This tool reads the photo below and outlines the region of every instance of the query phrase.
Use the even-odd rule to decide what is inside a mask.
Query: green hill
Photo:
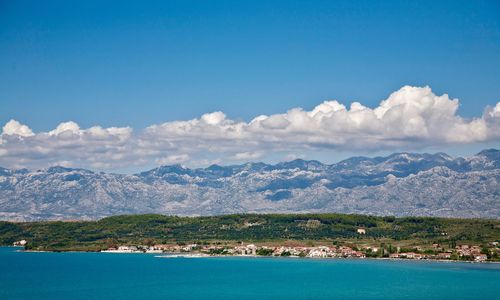
[[[113,244],[192,243],[234,243],[238,242],[273,243],[292,241],[297,243],[338,242],[348,242],[356,245],[387,242],[397,245],[428,245],[435,243],[450,245],[468,243],[481,245],[500,240],[500,221],[496,220],[413,217],[401,218],[338,214],[240,214],[206,217],[185,217],[154,215],[129,215],[108,217],[97,221],[81,221],[75,222],[63,221],[17,223],[13,222],[0,222],[0,244],[10,245],[15,241],[23,239],[28,241],[28,249],[65,251],[70,250],[86,250],[93,251],[104,249]],[[357,234],[358,228],[365,228],[366,234]]]

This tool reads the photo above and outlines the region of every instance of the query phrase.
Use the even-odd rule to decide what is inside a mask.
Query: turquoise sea
[[[402,299],[500,299],[500,264],[482,264],[412,261],[360,260],[334,259],[324,260],[284,258],[162,258],[147,254],[75,253],[38,253],[16,252],[17,248],[5,247],[0,249],[0,299],[211,299]]]

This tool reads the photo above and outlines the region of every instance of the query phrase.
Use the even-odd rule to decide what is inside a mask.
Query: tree
[[[486,247],[482,247],[481,252],[482,254],[486,254],[489,260],[491,258],[491,254],[489,249]]]
[[[256,254],[259,255],[264,256],[268,256],[273,255],[271,254],[275,251],[273,249],[267,248],[259,248],[258,250],[257,248]]]

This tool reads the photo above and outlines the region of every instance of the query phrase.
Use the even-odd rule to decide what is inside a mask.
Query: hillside
[[[353,243],[374,243],[387,242],[404,245],[427,245],[438,243],[447,245],[464,243],[485,244],[500,240],[500,221],[490,220],[408,217],[402,218],[336,214],[278,214],[266,215],[247,214],[204,217],[181,217],[157,215],[138,215],[109,217],[98,221],[13,223],[9,222],[0,222],[0,244],[9,245],[16,241],[23,239],[27,240],[29,249],[48,250],[94,250],[105,249],[111,244],[191,243],[250,242],[297,241],[304,243],[322,241],[349,241]],[[358,228],[366,228],[366,235],[360,235],[356,232]]]

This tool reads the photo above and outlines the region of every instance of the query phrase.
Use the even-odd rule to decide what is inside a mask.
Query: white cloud
[[[259,152],[239,152],[241,153],[237,153],[231,157],[233,160],[244,161],[254,160],[262,157],[263,155],[263,153]]]
[[[209,113],[202,115],[201,120],[210,125],[216,125],[220,124],[226,119],[226,115],[223,113],[219,111],[217,112]]]
[[[23,137],[33,136],[34,134],[31,129],[27,126],[22,124],[15,120],[10,120],[10,121],[6,123],[3,127],[2,135],[17,135]]]
[[[265,158],[275,153],[308,153],[310,158],[315,151],[343,150],[350,151],[370,151],[400,149],[411,150],[440,145],[472,144],[482,142],[500,141],[500,102],[493,107],[487,107],[482,117],[469,119],[463,118],[457,114],[459,103],[458,99],[450,99],[448,95],[435,95],[429,87],[416,87],[406,86],[392,94],[375,108],[369,108],[357,102],[352,103],[349,108],[336,101],[325,101],[309,111],[299,108],[293,108],[283,114],[261,115],[247,123],[230,119],[222,112],[207,113],[196,119],[184,121],[174,121],[153,125],[135,134],[130,127],[116,127],[104,128],[97,126],[86,129],[71,121],[59,124],[54,130],[34,134],[29,127],[13,120],[4,125],[0,140],[0,165],[7,167],[44,167],[62,162],[69,165],[102,169],[157,164],[190,163],[220,161],[227,163]]]
[[[185,162],[189,160],[189,155],[185,154],[180,154],[178,155],[171,155],[157,159],[156,162],[159,165],[163,165],[180,164]]]
[[[79,134],[80,132],[80,128],[78,124],[72,121],[68,121],[70,122],[65,122],[61,123],[53,130],[48,133],[50,135],[55,135],[68,134],[70,135],[75,134]]]
[[[494,118],[495,117],[500,117],[500,102],[498,102],[494,108],[489,111],[489,113],[490,117]]]

